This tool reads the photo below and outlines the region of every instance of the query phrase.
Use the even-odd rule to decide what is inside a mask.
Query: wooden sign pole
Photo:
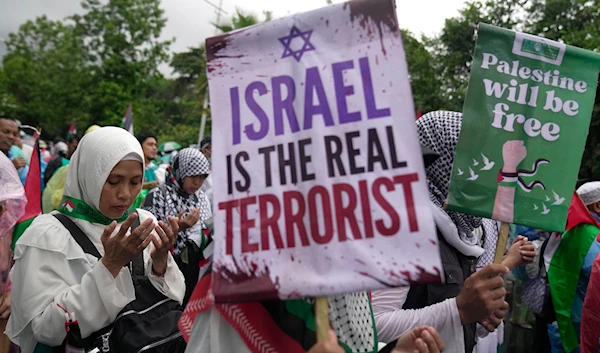
[[[315,301],[315,312],[317,341],[318,343],[325,342],[329,339],[329,333],[330,327],[328,307],[328,297],[318,297]]]

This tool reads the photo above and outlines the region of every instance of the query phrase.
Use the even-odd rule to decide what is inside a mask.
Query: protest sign
[[[451,178],[448,209],[464,213],[551,231],[564,232],[571,197],[575,186],[588,131],[595,97],[600,61],[599,54],[553,41],[488,25],[480,24],[470,80],[463,112],[462,126]]]
[[[213,156],[215,253],[213,267],[213,290],[217,302],[327,295],[439,280],[440,265],[435,228],[431,218],[422,158],[414,121],[415,117],[403,47],[392,0],[355,1],[281,19],[206,40],[208,71],[213,121]]]

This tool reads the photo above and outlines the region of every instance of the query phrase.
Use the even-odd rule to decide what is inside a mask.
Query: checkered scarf
[[[176,155],[173,161],[172,167],[170,167],[170,181],[177,186],[181,190],[185,178],[191,176],[205,175],[206,177],[210,172],[210,164],[202,152],[194,148],[185,148]]]
[[[449,190],[449,184],[455,152],[460,132],[462,119],[462,114],[457,112],[443,111],[436,111],[424,115],[416,122],[417,126],[420,143],[440,155],[440,157],[426,169],[427,180],[429,189],[430,197],[433,203],[442,208],[447,199]],[[458,228],[460,239],[468,245],[475,245],[480,242],[473,233],[474,229],[478,228],[482,225],[481,218],[454,212],[447,212],[453,222]]]

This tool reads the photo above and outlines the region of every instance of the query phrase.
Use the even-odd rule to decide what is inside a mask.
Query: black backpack
[[[145,275],[143,252],[132,261],[130,269],[135,289],[136,299],[125,307],[115,319],[114,323],[84,339],[84,345],[87,352],[96,348],[102,353],[140,353],[144,352],[153,353],[184,353],[186,344],[178,327],[178,322],[183,312],[183,306],[159,292]],[[100,259],[100,254],[94,245],[78,226],[67,217],[61,214],[53,215],[64,225],[85,252]],[[131,228],[139,227],[139,217]]]

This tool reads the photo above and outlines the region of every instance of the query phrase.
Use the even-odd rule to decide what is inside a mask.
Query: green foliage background
[[[53,21],[43,16],[22,24],[18,32],[10,34],[0,70],[0,113],[8,113],[29,124],[43,127],[45,139],[65,135],[69,125],[74,121],[81,132],[91,124],[119,125],[128,105],[132,103],[135,130],[155,132],[162,142],[173,140],[185,145],[197,142],[199,126],[207,87],[205,50],[202,42],[185,52],[169,55],[170,42],[158,39],[167,22],[159,0],[82,0],[84,14],[71,16],[61,21]],[[457,17],[447,19],[441,32],[437,36],[419,38],[407,31],[402,30],[415,106],[424,113],[439,109],[461,111],[467,86],[475,41],[477,24],[482,22],[527,32],[595,51],[600,50],[600,1],[576,0],[480,0],[466,3]],[[581,180],[600,179],[600,98],[597,99],[580,175]],[[272,16],[267,10],[259,16],[239,9],[227,23],[213,24],[222,33],[270,20]],[[176,78],[165,78],[157,68],[168,62]],[[206,112],[209,117],[206,133],[210,133],[210,107]]]

